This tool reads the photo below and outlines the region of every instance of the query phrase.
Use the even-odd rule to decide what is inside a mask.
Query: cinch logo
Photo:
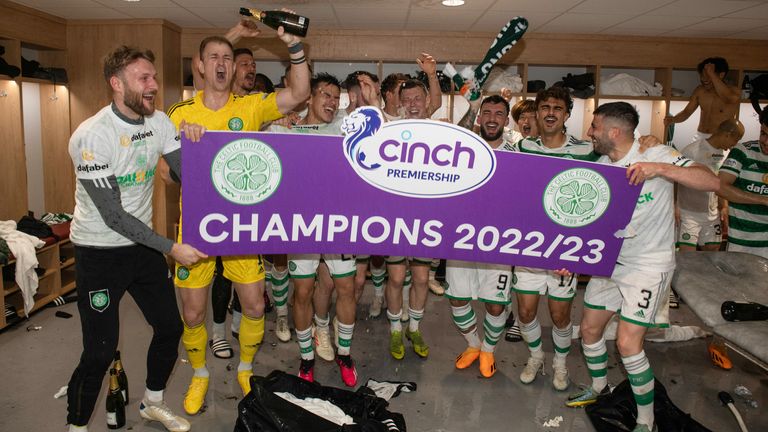
[[[77,171],[80,172],[93,172],[107,169],[109,167],[108,163],[103,165],[78,165],[77,167]]]
[[[479,188],[493,177],[496,166],[496,159],[493,151],[482,138],[463,128],[447,123],[428,120],[405,120],[383,123],[383,116],[378,109],[371,107],[360,107],[343,120],[342,130],[345,134],[344,147],[346,158],[358,175],[375,187],[394,194],[421,198],[438,198],[460,195]]]
[[[562,172],[555,176],[546,187],[543,198],[543,205],[545,211],[552,221],[562,226],[571,227],[578,227],[585,226],[599,219],[607,208],[611,198],[610,186],[602,175],[595,171],[584,168],[574,168]]]

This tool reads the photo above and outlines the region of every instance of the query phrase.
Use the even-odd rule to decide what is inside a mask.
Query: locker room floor
[[[430,294],[422,331],[431,349],[429,359],[419,359],[406,341],[406,358],[401,361],[393,360],[388,352],[388,325],[384,314],[376,319],[365,319],[373,292],[369,282],[359,307],[352,348],[353,357],[357,362],[360,386],[370,377],[380,380],[415,381],[419,385],[416,392],[402,394],[390,401],[390,410],[403,413],[410,431],[594,431],[583,409],[568,408],[562,405],[567,393],[553,390],[550,383],[551,327],[544,300],[540,304],[540,316],[547,355],[546,376],[540,376],[532,385],[523,385],[517,379],[528,357],[523,343],[499,342],[496,355],[498,371],[491,379],[483,379],[475,367],[462,371],[454,369],[453,360],[466,346],[453,325],[447,300]],[[75,303],[56,308],[43,309],[24,322],[0,334],[0,431],[65,431],[66,398],[54,399],[53,395],[67,382],[78,360],[81,348],[80,326]],[[706,339],[678,343],[646,343],[645,349],[656,375],[665,385],[674,403],[713,431],[724,432],[740,430],[730,412],[717,400],[717,392],[726,390],[732,393],[735,386],[744,385],[753,392],[758,408],[752,408],[737,397],[737,405],[751,431],[768,431],[768,373],[732,352],[734,367],[730,372],[713,367],[706,353]],[[147,423],[139,417],[138,407],[144,387],[146,349],[150,338],[150,330],[132,299],[127,295],[121,305],[121,350],[131,389],[125,431],[165,431],[158,422]],[[236,379],[237,351],[234,359],[218,360],[208,353],[209,368],[212,378],[203,413],[189,418],[193,431],[233,431],[240,392]],[[296,374],[299,361],[295,335],[291,343],[279,343],[274,334],[274,315],[273,311],[268,316],[264,343],[256,357],[254,373],[264,375],[277,368]],[[179,360],[166,390],[166,402],[177,413],[183,413],[182,402],[192,372],[181,346]],[[578,343],[575,339],[568,363],[572,383],[569,392],[588,380],[588,373]],[[344,387],[335,363],[317,359],[315,379],[326,385]],[[106,377],[90,426],[91,431],[105,430]],[[614,342],[609,342],[609,381],[615,385],[623,379]],[[670,311],[673,324],[702,325],[684,303],[680,309]],[[575,323],[580,322],[582,289],[573,305]],[[543,427],[545,422],[558,416],[564,417],[559,427]],[[64,310],[75,315],[71,320],[54,317],[55,310]],[[26,331],[28,325],[42,326],[39,331]]]

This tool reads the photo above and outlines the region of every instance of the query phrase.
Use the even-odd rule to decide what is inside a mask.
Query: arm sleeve
[[[177,149],[169,153],[163,155],[163,157],[170,169],[170,175],[173,180],[179,183],[181,182],[181,149]]]
[[[111,229],[136,243],[141,244],[164,253],[169,253],[174,242],[159,235],[141,221],[129,213],[122,207],[120,190],[115,175],[96,180],[84,179],[78,179],[93,202],[106,225]],[[103,187],[105,180],[110,187]]]
[[[255,123],[261,125],[282,118],[284,115],[279,111],[277,103],[277,92],[271,93],[258,93],[246,96],[245,96],[249,102],[251,112]]]
[[[739,178],[743,165],[743,164],[746,159],[746,155],[744,151],[744,147],[740,144],[731,149],[727,158],[723,163],[719,170],[727,172]]]
[[[668,163],[680,167],[686,167],[691,166],[694,162],[679,151],[670,146],[663,145],[659,145],[650,148],[645,152],[648,154],[651,161],[656,162]]]
[[[162,132],[163,134],[162,141],[163,145],[162,152],[163,157],[170,169],[169,173],[171,178],[179,184],[181,181],[181,136],[179,131],[177,131],[177,118],[176,122],[161,111],[158,111],[154,114],[167,120],[163,124]]]

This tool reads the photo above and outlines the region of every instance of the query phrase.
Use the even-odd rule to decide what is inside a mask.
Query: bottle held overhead
[[[309,25],[309,18],[283,11],[263,11],[253,8],[240,8],[240,14],[260,21],[266,25],[276,30],[282,25],[285,31],[303,38],[307,33]]]

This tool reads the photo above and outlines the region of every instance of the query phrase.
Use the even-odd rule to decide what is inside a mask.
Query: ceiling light
[[[460,6],[464,5],[465,1],[463,0],[442,0],[442,4],[445,6],[452,7]]]

